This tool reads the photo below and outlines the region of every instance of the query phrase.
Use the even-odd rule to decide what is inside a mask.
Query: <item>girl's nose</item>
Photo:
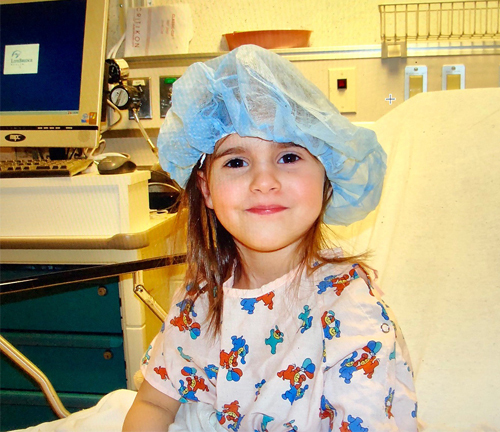
[[[277,174],[278,174],[275,168],[270,166],[266,164],[265,166],[258,166],[253,169],[253,175],[251,181],[250,187],[251,191],[256,192],[266,193],[279,190],[281,188],[281,184]]]

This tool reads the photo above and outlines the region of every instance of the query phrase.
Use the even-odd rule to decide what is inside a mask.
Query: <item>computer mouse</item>
[[[107,155],[97,162],[97,168],[99,173],[104,175],[129,173],[135,171],[136,167],[135,163],[131,161],[130,157],[128,155],[120,154],[114,154],[110,155]]]

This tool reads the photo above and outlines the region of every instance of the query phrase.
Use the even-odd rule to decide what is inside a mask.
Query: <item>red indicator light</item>
[[[343,89],[347,89],[347,79],[343,78],[345,79],[337,79],[337,87],[339,90]]]

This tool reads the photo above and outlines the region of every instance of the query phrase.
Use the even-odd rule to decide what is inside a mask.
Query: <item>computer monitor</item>
[[[102,105],[102,95],[104,72],[108,9],[108,0],[0,0],[0,147],[93,148],[97,146]]]

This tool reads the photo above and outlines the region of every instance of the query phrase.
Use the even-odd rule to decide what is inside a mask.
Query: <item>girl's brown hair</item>
[[[239,262],[238,252],[232,236],[217,219],[214,210],[206,207],[203,195],[200,189],[198,175],[199,171],[203,171],[207,179],[210,171],[210,156],[207,156],[202,168],[197,164],[193,170],[181,197],[178,215],[178,220],[187,230],[187,269],[185,277],[186,297],[194,302],[203,293],[207,292],[209,306],[207,318],[209,330],[213,336],[219,335],[221,329],[223,308],[223,284],[231,275],[234,268]],[[323,196],[323,206],[320,214],[302,240],[298,251],[302,256],[297,278],[305,270],[309,273],[328,263],[357,262],[364,256],[341,257],[343,256],[325,257],[320,252],[329,247],[331,242],[327,241],[321,228],[323,216],[332,193],[332,189],[329,180],[325,177]]]

